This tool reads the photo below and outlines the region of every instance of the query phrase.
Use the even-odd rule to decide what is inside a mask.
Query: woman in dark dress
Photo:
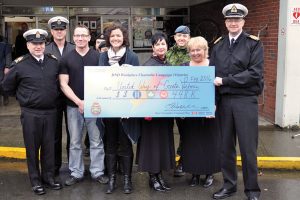
[[[129,131],[128,126],[129,122],[135,119],[109,118],[104,119],[105,129],[105,149],[106,165],[108,173],[109,179],[108,185],[106,193],[109,194],[113,192],[116,187],[116,175],[117,161],[118,155],[123,168],[124,180],[124,193],[127,194],[131,193],[132,189],[131,175],[132,169],[133,159],[133,155],[132,144],[130,139],[131,131]],[[131,50],[127,47],[129,47],[128,31],[121,26],[113,25],[107,29],[107,33],[106,44],[109,50],[100,54],[99,62],[99,66],[139,66],[138,56]]]
[[[155,118],[147,117],[141,121],[141,134],[140,139],[138,143],[137,155],[138,171],[145,171],[149,173],[149,183],[150,187],[157,191],[165,191],[171,189],[164,180],[162,176],[162,170],[167,171],[174,168],[175,164],[174,158],[175,156],[174,144],[173,131],[173,118]],[[143,66],[167,66],[168,64],[165,58],[165,54],[167,50],[167,39],[165,34],[159,32],[153,35],[151,39],[152,44],[153,54],[149,59]]]
[[[193,175],[189,186],[194,186],[200,184],[200,175],[206,175],[202,183],[203,187],[208,187],[212,185],[214,179],[212,174],[221,171],[220,164],[220,139],[221,139],[218,122],[218,114],[216,111],[215,118],[210,117],[204,118],[186,118],[182,120],[183,125],[182,144],[182,162],[184,171],[192,174]],[[182,64],[185,66],[209,66],[208,53],[208,48],[207,41],[202,37],[196,37],[189,40],[187,48],[192,61]]]

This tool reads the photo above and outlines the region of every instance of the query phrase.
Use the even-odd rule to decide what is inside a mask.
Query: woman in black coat
[[[148,172],[150,177],[149,182],[150,187],[157,191],[165,191],[171,189],[166,183],[163,179],[162,174],[162,170],[169,170],[174,168],[175,164],[174,158],[175,156],[174,144],[173,131],[173,118],[155,118],[147,117],[141,121],[141,135],[138,143],[137,156],[138,170]],[[165,34],[159,32],[153,35],[151,40],[152,40],[153,55],[149,59],[143,66],[166,66],[170,65],[166,62],[165,55],[167,48],[167,39]]]
[[[200,184],[200,175],[206,175],[201,185],[206,188],[212,185],[213,181],[213,173],[220,172],[220,156],[221,152],[220,149],[221,139],[218,121],[218,113],[217,111],[214,118],[209,117],[205,118],[186,118],[182,119],[182,163],[184,171],[193,174],[190,184],[190,186],[194,186]],[[208,53],[208,48],[207,41],[202,37],[196,37],[189,40],[187,48],[192,61],[182,64],[185,66],[209,66]]]
[[[113,192],[116,187],[116,177],[117,159],[119,155],[120,161],[123,168],[124,180],[124,193],[128,194],[132,192],[131,171],[132,173],[133,155],[132,144],[130,138],[131,134],[130,123],[136,119],[108,118],[104,119],[105,129],[105,151],[106,165],[109,177],[108,187],[106,193],[109,194]],[[129,45],[128,31],[121,26],[113,25],[107,29],[107,33],[106,44],[109,50],[100,54],[99,62],[99,66],[139,66],[138,56],[132,50],[128,49]]]

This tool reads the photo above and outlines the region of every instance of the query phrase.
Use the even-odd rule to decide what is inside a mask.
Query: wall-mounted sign
[[[291,24],[294,25],[300,25],[300,7],[294,7],[292,10],[291,14],[290,18],[291,16]]]

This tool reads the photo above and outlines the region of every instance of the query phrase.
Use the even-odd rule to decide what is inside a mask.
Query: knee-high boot
[[[114,190],[116,187],[116,172],[117,156],[113,154],[106,154],[106,160],[107,168],[109,179],[108,185],[106,193],[109,194],[111,194]]]
[[[130,194],[132,191],[132,183],[131,179],[132,169],[133,160],[133,156],[121,156],[121,160],[123,168],[124,176],[124,193],[126,194]]]

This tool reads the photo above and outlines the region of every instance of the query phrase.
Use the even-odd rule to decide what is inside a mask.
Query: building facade
[[[1,11],[1,24],[2,35],[7,38],[10,43],[14,44],[14,39],[21,24],[25,22],[32,28],[47,28],[47,20],[53,16],[59,15],[67,17],[70,21],[69,33],[68,38],[72,35],[72,31],[77,24],[84,24],[90,28],[93,36],[102,33],[109,24],[117,22],[128,28],[131,46],[139,55],[141,63],[148,57],[151,51],[150,36],[157,31],[163,31],[171,38],[173,32],[178,25],[185,24],[191,26],[192,36],[200,35],[205,37],[212,46],[214,40],[226,33],[224,19],[221,12],[224,5],[238,1],[222,0],[192,0],[188,1],[178,0],[171,1],[163,0],[158,1],[136,0],[130,0],[122,1],[118,0],[106,1],[100,1],[96,0],[86,1],[75,0],[71,1],[63,0],[59,1],[55,0],[50,2],[45,0],[28,0],[25,6],[22,0],[2,0],[0,5]],[[238,0],[249,9],[249,14],[246,18],[245,31],[259,37],[264,45],[265,67],[264,71],[265,85],[264,91],[260,98],[260,115],[273,123],[283,127],[299,126],[300,116],[300,57],[297,53],[300,43],[299,37],[300,33],[300,2],[291,0]]]

